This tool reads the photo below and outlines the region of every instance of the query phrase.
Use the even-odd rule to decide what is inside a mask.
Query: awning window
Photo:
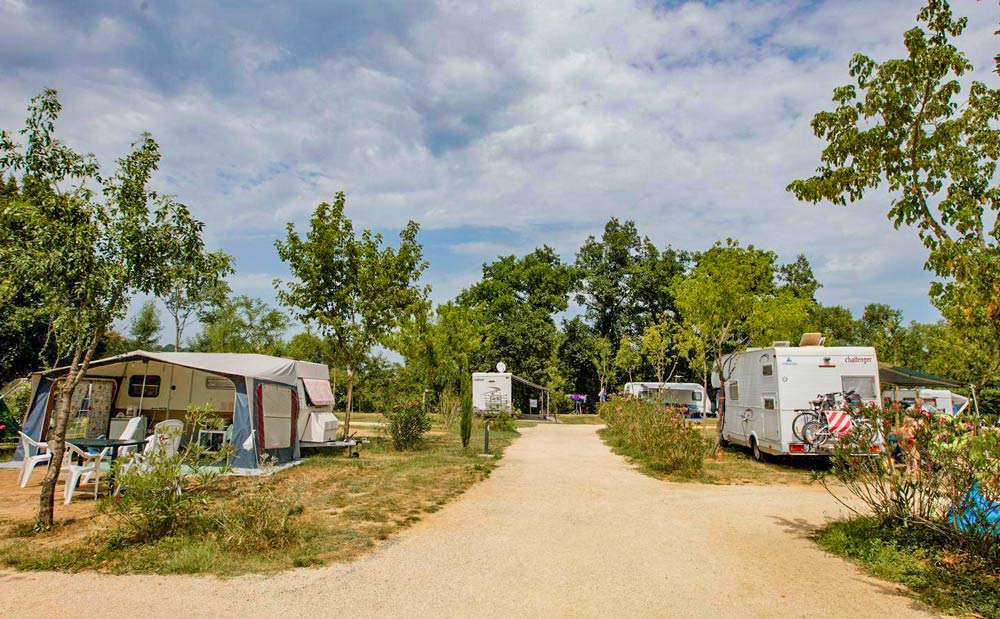
[[[302,378],[308,400],[311,405],[319,406],[334,405],[334,396],[332,392],[329,380],[318,379]]]

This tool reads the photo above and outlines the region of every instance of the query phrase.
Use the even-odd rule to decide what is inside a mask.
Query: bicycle
[[[857,405],[861,402],[855,390],[850,390],[845,392],[836,392],[818,395],[817,399],[810,401],[813,408],[799,413],[793,420],[793,433],[799,440],[813,447],[818,447],[838,438],[847,431],[851,431],[856,422],[843,411],[843,404]]]

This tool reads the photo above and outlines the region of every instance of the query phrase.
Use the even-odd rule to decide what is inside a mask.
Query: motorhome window
[[[762,367],[762,375],[765,376],[772,376],[773,374],[773,364],[768,364],[763,366]]]
[[[735,401],[739,401],[739,385],[738,381],[735,381],[729,384],[729,399]]]
[[[872,400],[876,398],[875,387],[875,378],[872,376],[842,376],[842,387],[844,392],[853,391],[861,398],[867,400]]]
[[[763,408],[766,410],[775,410],[776,402],[776,397],[772,394],[764,394],[763,397]]]
[[[233,382],[226,378],[217,376],[207,376],[205,380],[205,388],[212,390],[233,390],[234,388]]]
[[[157,375],[134,375],[129,378],[128,391],[129,397],[138,398],[138,397],[151,398],[156,398],[159,394],[161,382],[161,377]],[[145,389],[142,388],[145,384]]]
[[[702,393],[698,391],[693,391],[691,395],[692,402],[693,401],[698,402],[702,401],[703,397]]]

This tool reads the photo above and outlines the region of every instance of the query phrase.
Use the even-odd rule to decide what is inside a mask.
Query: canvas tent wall
[[[87,425],[79,430],[94,435],[106,421],[104,416],[134,408],[150,416],[150,426],[161,419],[181,417],[187,406],[211,404],[221,414],[232,417],[232,440],[235,450],[234,465],[239,468],[258,468],[265,452],[284,462],[300,458],[299,443],[303,428],[299,415],[304,402],[300,374],[306,373],[315,381],[327,377],[325,366],[263,355],[226,353],[157,353],[136,351],[119,356],[93,361],[82,382],[83,393],[74,393],[74,404],[88,407]],[[22,431],[37,440],[45,440],[55,403],[58,381],[67,374],[67,367],[32,375],[32,391]],[[19,448],[14,460],[23,458]],[[90,414],[92,406],[99,412]]]

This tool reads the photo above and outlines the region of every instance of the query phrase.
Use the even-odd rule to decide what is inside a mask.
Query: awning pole
[[[143,377],[139,403],[138,407],[137,416],[142,416],[142,409],[146,384],[146,378],[148,371],[148,360],[144,360]]]

